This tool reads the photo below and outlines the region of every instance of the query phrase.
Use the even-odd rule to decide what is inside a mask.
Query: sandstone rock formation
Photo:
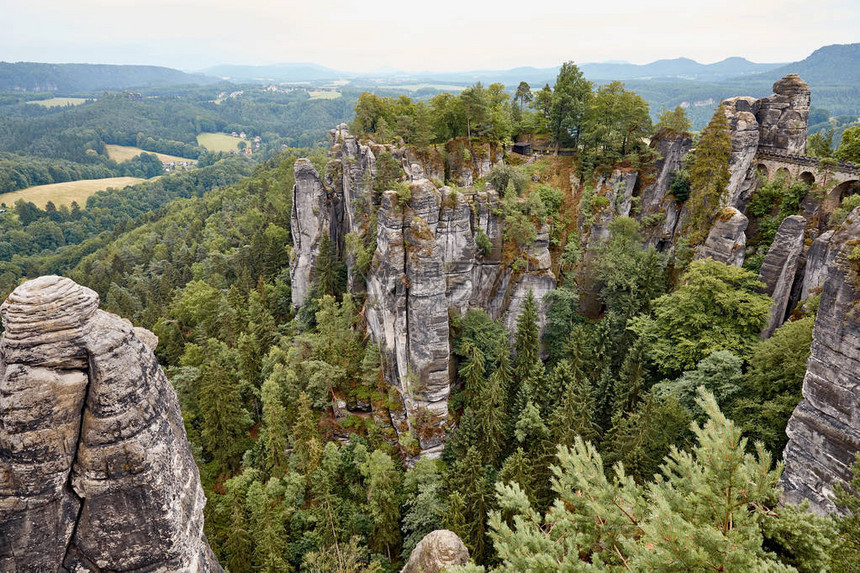
[[[804,247],[804,239],[806,223],[806,219],[799,215],[786,217],[780,225],[773,242],[762,264],[759,275],[759,280],[765,284],[764,292],[773,298],[774,302],[771,307],[767,325],[761,334],[762,338],[769,338],[778,327],[784,322],[790,299],[792,287]]]
[[[823,513],[835,510],[829,496],[835,483],[851,479],[851,466],[860,447],[860,368],[860,313],[858,309],[860,291],[857,264],[847,258],[860,239],[860,208],[853,211],[845,224],[831,236],[829,248],[836,255],[826,268],[823,289],[814,327],[812,347],[803,384],[803,400],[794,411],[786,429],[789,441],[783,454],[786,466],[782,479],[785,501],[796,503],[808,498],[814,511]]]
[[[744,259],[744,250],[746,243],[745,231],[748,224],[748,218],[734,208],[730,207],[724,210],[725,215],[717,219],[711,229],[705,243],[697,249],[697,258],[711,258],[717,261],[736,266],[742,266]]]
[[[19,286],[0,308],[5,329],[0,348],[0,571],[126,571],[133,572],[222,571],[203,536],[203,508],[206,501],[188,444],[176,395],[153,355],[154,336],[143,342],[129,322],[98,309],[97,293],[64,278],[48,275]]]
[[[782,149],[789,153],[802,155],[805,151],[811,95],[809,86],[796,74],[790,74],[773,83],[773,95],[758,100],[755,115],[760,127],[760,145]]]
[[[654,245],[661,251],[667,250],[673,243],[683,209],[669,192],[673,176],[682,169],[684,155],[692,148],[692,139],[689,135],[663,130],[653,137],[650,146],[659,153],[660,157],[655,165],[656,181],[646,186],[641,193],[639,221],[645,223],[643,231],[650,244]]]
[[[294,169],[295,177],[292,200],[291,225],[293,241],[293,252],[291,262],[291,283],[293,305],[298,306],[305,300],[311,285],[312,275],[320,241],[324,233],[329,233],[331,220],[329,202],[318,173],[309,160],[300,159],[296,161]]]
[[[757,180],[755,173],[754,160],[760,141],[760,127],[756,119],[755,112],[757,101],[748,97],[735,97],[724,101],[722,108],[727,117],[730,129],[732,149],[729,163],[730,179],[726,193],[726,205],[741,208],[748,201]]]
[[[441,573],[446,567],[467,564],[469,560],[469,552],[462,540],[454,533],[448,530],[436,530],[425,536],[414,548],[407,563],[400,573]]]

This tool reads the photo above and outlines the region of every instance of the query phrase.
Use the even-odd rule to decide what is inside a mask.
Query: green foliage
[[[486,181],[492,185],[497,190],[503,193],[512,184],[516,192],[516,196],[522,196],[526,189],[528,182],[527,176],[522,169],[510,165],[502,164],[494,167],[486,177]]]
[[[774,332],[773,336],[756,344],[749,360],[750,367],[744,379],[732,414],[746,435],[762,443],[773,454],[780,457],[787,441],[785,430],[789,417],[802,398],[801,390],[811,343],[814,318],[810,316],[797,321],[788,321]]]
[[[676,202],[683,203],[690,197],[691,191],[691,184],[688,170],[683,169],[672,173],[669,185],[669,193],[674,197]]]
[[[836,521],[838,532],[838,536],[833,557],[833,572],[838,573],[857,573],[860,562],[860,493],[860,453],[858,453],[855,461],[852,465],[853,478],[847,487],[841,484],[837,484],[834,491],[834,502],[843,514]]]
[[[806,154],[810,156],[822,158],[830,158],[833,154],[833,145],[834,129],[832,128],[825,131],[821,131],[810,134],[807,138]]]
[[[571,145],[576,146],[583,128],[583,123],[591,94],[591,83],[586,80],[580,70],[573,62],[569,61],[562,64],[551,94],[551,105],[549,109],[549,122],[550,132],[557,147]],[[543,95],[539,94],[535,101],[542,100]]]
[[[489,237],[483,229],[479,229],[475,235],[475,240],[476,246],[480,249],[483,256],[489,255],[492,250],[493,245]]]
[[[651,133],[651,122],[648,105],[643,98],[631,91],[625,89],[621,82],[616,81],[599,87],[590,98],[583,122],[581,140],[583,149],[581,156],[583,168],[587,173],[597,167],[608,169],[621,160],[635,153],[634,163],[647,161],[651,156],[650,149],[644,143],[644,139]]]
[[[856,207],[860,206],[860,194],[852,194],[844,197],[841,202],[839,208],[836,209],[831,216],[829,221],[829,225],[831,228],[835,228],[841,225],[846,220],[848,216]]]
[[[698,363],[695,369],[684,372],[681,377],[673,381],[665,381],[654,386],[653,390],[657,396],[662,397],[669,395],[673,396],[681,405],[698,418],[703,414],[697,407],[698,389],[704,388],[713,395],[719,404],[726,409],[733,405],[735,399],[742,389],[743,383],[742,360],[728,350],[717,350],[704,358]]]
[[[693,244],[698,244],[704,240],[711,225],[721,208],[730,178],[728,164],[732,149],[728,122],[724,108],[719,105],[707,127],[703,130],[696,149],[695,159],[690,169],[690,196],[688,200],[690,211],[690,239]]]
[[[833,154],[835,158],[841,161],[848,161],[856,163],[860,163],[860,126],[856,126],[846,130],[842,135],[841,141],[838,147]]]
[[[686,115],[685,108],[679,105],[672,110],[669,110],[664,107],[659,114],[657,123],[654,130],[659,130],[664,128],[680,134],[686,133],[691,130],[692,125]]]
[[[716,350],[728,350],[743,358],[748,357],[760,332],[765,325],[771,302],[771,298],[758,293],[761,286],[755,274],[743,269],[707,259],[693,262],[682,278],[682,285],[674,292],[663,296],[652,302],[653,316],[641,316],[632,320],[632,330],[644,338],[648,346],[647,353],[658,369],[667,374],[676,374],[693,367],[701,360]]]
[[[501,511],[490,512],[490,535],[501,563],[490,570],[500,572],[552,570],[581,571],[595,570],[616,571],[794,570],[786,561],[802,562],[805,570],[818,570],[828,567],[826,524],[821,518],[779,507],[777,483],[781,469],[771,470],[771,457],[759,447],[754,455],[746,452],[746,442],[731,422],[722,415],[713,397],[705,394],[699,404],[709,417],[704,426],[691,426],[697,440],[690,453],[673,448],[661,467],[662,479],[640,487],[618,463],[609,478],[604,472],[603,461],[593,446],[578,437],[573,448],[559,447],[552,485],[557,500],[543,518],[536,510],[519,484],[497,485],[497,497]],[[788,523],[796,531],[803,531],[806,544],[793,554],[779,555],[765,549],[774,541],[774,531],[789,533]],[[453,569],[457,572],[483,570],[471,567]]]

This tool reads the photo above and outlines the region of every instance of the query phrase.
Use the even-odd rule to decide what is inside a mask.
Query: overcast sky
[[[22,61],[151,64],[194,70],[221,63],[264,64],[283,62],[314,62],[341,70],[368,71],[389,67],[410,71],[433,70],[505,69],[520,66],[549,67],[571,59],[579,63],[618,60],[644,64],[656,59],[686,56],[706,64],[736,55],[758,62],[798,61],[825,44],[860,42],[860,0],[591,0],[587,2],[572,0],[422,0],[285,0],[0,0],[0,61]]]

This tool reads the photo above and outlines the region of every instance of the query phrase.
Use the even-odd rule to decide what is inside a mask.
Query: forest
[[[0,237],[0,290],[7,294],[22,278],[59,272],[98,292],[103,307],[158,335],[157,357],[175,387],[208,501],[205,511],[206,535],[220,561],[230,572],[398,572],[417,542],[434,529],[449,528],[464,540],[474,562],[456,571],[855,571],[860,553],[860,500],[848,490],[836,490],[837,504],[854,510],[854,517],[822,517],[777,501],[786,422],[800,399],[817,302],[811,299],[768,339],[759,339],[771,302],[757,279],[760,257],[741,268],[707,259],[694,261],[691,247],[716,215],[731,148],[722,112],[696,138],[697,150],[671,187],[675,202],[690,204],[689,240],[669,254],[646,243],[643,224],[629,216],[615,218],[587,264],[573,221],[599,213],[603,198],[550,182],[592,179],[615,169],[644,169],[658,157],[645,140],[660,131],[689,135],[691,126],[683,109],[663,110],[653,125],[646,101],[619,82],[593,87],[571,61],[563,66],[554,85],[534,90],[523,81],[511,95],[502,84],[473,85],[458,94],[438,94],[426,101],[367,93],[325,102],[266,103],[266,95],[211,104],[176,101],[166,107],[117,95],[56,113],[18,109],[0,117],[3,147],[99,168],[104,143],[140,144],[139,131],[159,140],[193,146],[196,132],[241,129],[298,147],[351,115],[342,106],[355,104],[352,131],[364,140],[430,150],[454,139],[505,144],[520,135],[552,151],[571,150],[572,156],[547,155],[529,166],[512,156],[461,194],[489,185],[499,190],[509,263],[524,259],[539,229],[548,228],[558,287],[547,295],[546,329],[539,329],[538,300],[529,294],[511,331],[480,308],[449,316],[455,370],[444,451],[439,459],[419,458],[416,437],[395,431],[390,420],[400,398],[385,378],[379,349],[366,333],[363,295],[347,292],[347,258],[372,255],[375,242],[343,249],[323,238],[310,295],[298,309],[291,302],[290,260],[293,166],[303,156],[324,174],[331,157],[320,148],[280,150],[256,165],[236,156],[203,166],[131,188],[97,193],[83,206],[39,209],[22,201],[9,209]],[[762,252],[808,190],[779,181],[761,187],[751,199]],[[381,154],[373,194],[410,189],[400,164]],[[857,161],[859,131],[845,133],[839,148],[819,142],[820,153]],[[600,311],[595,316],[580,312],[586,284],[593,286]],[[305,125],[288,134],[277,129],[295,113]],[[98,130],[75,130],[74,125],[104,120]],[[343,408],[339,398],[350,404],[373,404],[373,410]],[[158,117],[162,112],[177,118],[168,131]],[[79,155],[81,141],[99,157]],[[846,197],[840,217],[857,205]]]

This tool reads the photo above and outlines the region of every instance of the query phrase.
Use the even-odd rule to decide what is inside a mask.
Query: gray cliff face
[[[730,181],[727,187],[726,205],[740,208],[747,203],[756,183],[754,160],[760,141],[760,128],[754,112],[758,101],[748,97],[735,97],[724,101],[722,108],[727,117],[731,133],[732,150],[729,163]]]
[[[407,563],[400,573],[440,573],[448,567],[467,564],[469,560],[469,551],[461,539],[454,533],[448,530],[436,530],[425,536],[414,548]]]
[[[784,150],[792,154],[802,155],[805,151],[811,95],[809,86],[796,74],[790,74],[775,82],[773,86],[774,95],[758,100],[755,114],[761,130],[760,144]]]
[[[742,266],[744,259],[744,253],[746,242],[746,237],[745,233],[748,223],[747,217],[734,208],[730,207],[724,210],[726,217],[721,217],[714,223],[704,244],[697,249],[696,258],[701,259],[709,257],[717,261],[736,266]]]
[[[128,571],[132,572],[221,571],[203,534],[204,496],[185,433],[176,395],[153,355],[154,336],[142,341],[129,322],[98,309],[97,294],[64,278],[47,275],[17,287],[0,309],[5,330],[0,347],[0,505],[0,571]]]
[[[823,285],[827,274],[828,266],[832,263],[836,253],[831,247],[831,240],[835,231],[831,230],[826,232],[814,240],[806,254],[806,263],[803,276],[801,291],[799,295],[800,300],[805,300],[810,296],[818,293]]]
[[[779,228],[772,244],[762,264],[759,275],[759,280],[765,284],[765,293],[773,298],[774,302],[771,307],[767,325],[761,334],[762,338],[769,338],[773,333],[785,320],[792,293],[792,288],[804,248],[804,242],[806,223],[806,219],[798,214],[784,219]]]
[[[329,232],[331,217],[328,198],[317,171],[308,159],[298,159],[294,165],[295,181],[292,199],[291,226],[293,241],[293,251],[290,264],[293,305],[300,306],[305,299],[311,286],[313,269],[318,251],[319,242],[323,234]]]
[[[837,254],[826,268],[820,302],[814,327],[812,347],[803,384],[803,400],[794,411],[786,429],[789,441],[783,454],[786,466],[782,479],[785,502],[796,503],[808,498],[814,511],[821,513],[833,512],[835,508],[829,497],[836,482],[849,482],[851,475],[850,466],[860,448],[860,381],[857,375],[860,370],[860,316],[857,305],[860,298],[857,268],[847,257],[860,237],[860,208],[853,211],[844,225],[830,237],[830,250]]]
[[[684,155],[692,148],[692,138],[688,135],[680,135],[667,131],[662,131],[652,138],[651,146],[659,153],[660,158],[655,165],[656,181],[642,189],[640,207],[640,222],[655,221],[642,230],[649,244],[656,246],[660,251],[666,250],[673,244],[683,209],[669,192],[673,175],[682,169]]]

